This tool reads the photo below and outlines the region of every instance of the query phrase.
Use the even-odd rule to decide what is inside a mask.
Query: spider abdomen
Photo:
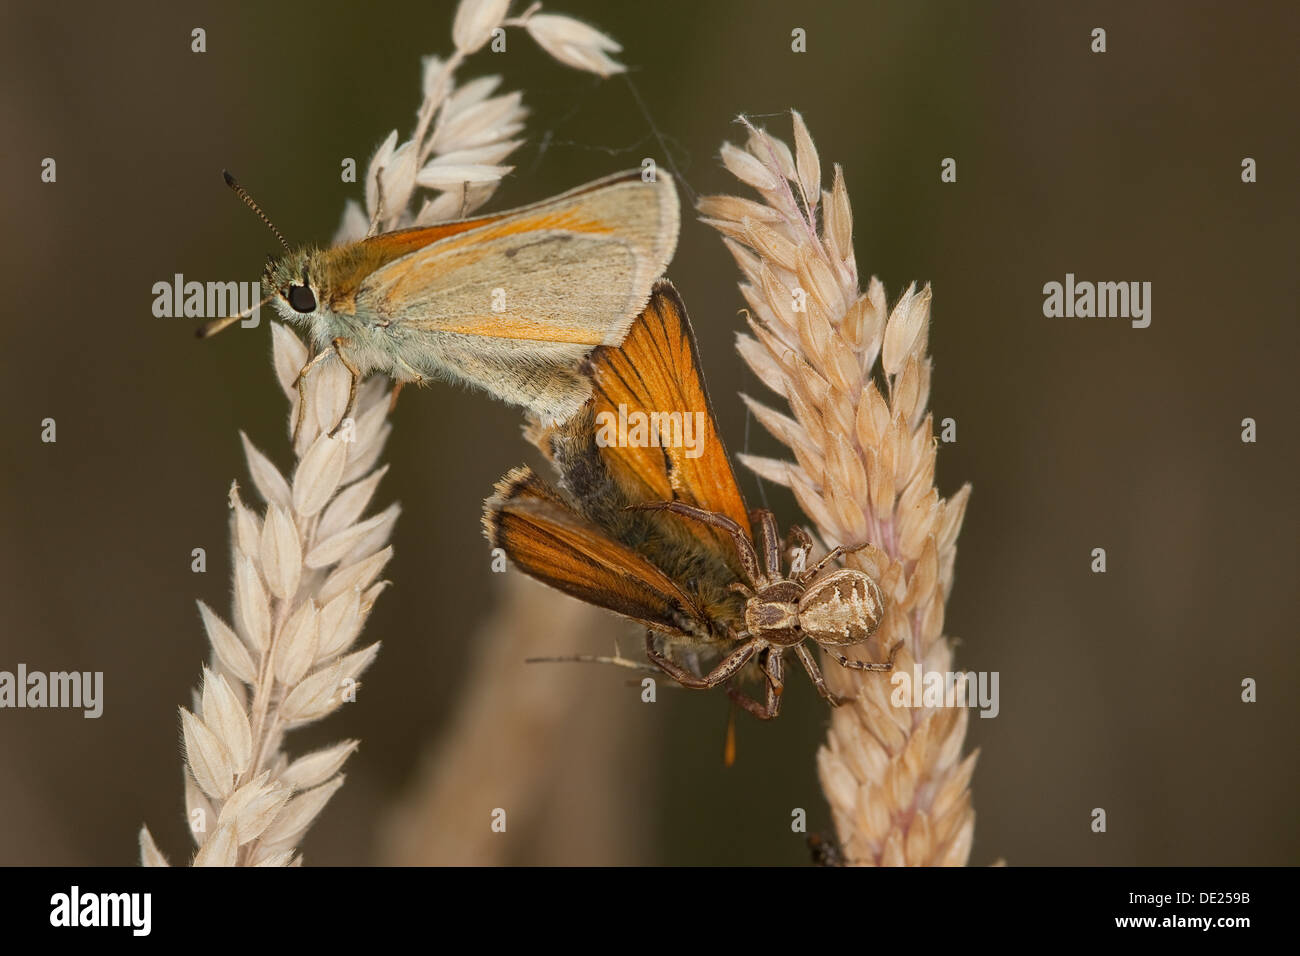
[[[879,587],[866,573],[852,569],[839,569],[824,575],[810,583],[798,603],[798,622],[806,636],[820,644],[849,645],[863,642],[875,632],[883,615],[883,601]]]

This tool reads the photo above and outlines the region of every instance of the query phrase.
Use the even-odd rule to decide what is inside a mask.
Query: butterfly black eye
[[[317,305],[315,297],[311,289],[305,285],[290,285],[287,298],[292,308],[299,313],[309,313],[315,311]]]

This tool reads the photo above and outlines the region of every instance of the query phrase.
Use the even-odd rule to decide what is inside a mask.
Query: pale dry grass
[[[340,768],[359,744],[350,740],[294,759],[284,749],[286,732],[329,715],[356,695],[357,679],[376,656],[378,643],[352,650],[383,583],[376,579],[393,553],[387,542],[400,509],[395,505],[369,518],[362,518],[384,470],[375,467],[390,430],[388,388],[381,378],[368,379],[361,387],[354,418],[333,439],[328,435],[347,405],[349,378],[341,364],[327,361],[307,378],[305,419],[294,444],[295,466],[290,480],[244,437],[249,471],[265,507],[257,513],[244,504],[235,485],[230,493],[234,604],[230,624],[200,601],[200,613],[213,652],[190,710],[181,708],[187,816],[197,847],[193,865],[291,865],[299,863],[298,843],[344,779]],[[488,76],[457,86],[455,72],[467,57],[484,49],[496,29],[521,28],[559,62],[605,76],[624,69],[607,55],[620,49],[612,39],[569,17],[538,13],[538,3],[517,17],[508,17],[509,0],[461,0],[452,25],[454,53],[446,59],[427,57],[423,69],[423,97],[412,138],[400,143],[394,130],[371,159],[365,182],[365,209],[349,200],[335,242],[413,225],[426,225],[467,215],[487,201],[510,168],[500,164],[518,146],[526,112],[519,92],[494,95],[501,78]],[[274,366],[290,403],[289,432],[297,418],[296,377],[309,358],[306,347],[281,324],[273,325]],[[168,865],[146,826],[138,836],[143,865]]]
[[[944,501],[934,484],[937,445],[928,408],[930,289],[909,288],[890,311],[878,279],[861,292],[852,242],[852,211],[841,169],[824,187],[817,150],[799,114],[793,113],[794,148],[745,122],[749,138],[744,148],[724,144],[722,162],[741,181],[758,192],[761,202],[730,196],[705,197],[698,205],[704,220],[718,230],[741,268],[752,335],[739,335],[738,350],[761,381],[789,403],[790,416],[746,396],[754,416],[793,453],[794,461],[742,456],[742,461],[763,478],[789,487],[827,545],[872,542],[847,560],[878,580],[889,608],[874,640],[859,648],[863,659],[884,660],[884,650],[902,642],[895,668],[951,671],[951,644],[943,635],[945,603],[952,586],[956,546],[970,486]],[[968,714],[964,708],[901,707],[892,705],[890,675],[845,670],[826,658],[825,673],[834,691],[855,699],[832,713],[828,739],[817,755],[819,774],[847,860],[880,865],[964,865],[968,860],[975,821],[968,787],[976,755],[961,756]]]
[[[363,519],[384,470],[375,466],[392,426],[387,422],[388,394],[382,379],[368,380],[359,397],[355,422],[333,439],[328,434],[348,398],[348,377],[342,369],[328,366],[309,379],[307,416],[292,478],[287,478],[244,436],[251,481],[264,505],[259,513],[245,505],[236,485],[230,491],[234,602],[230,624],[200,601],[199,610],[213,652],[191,711],[182,708],[187,816],[197,847],[193,865],[286,865],[297,862],[300,839],[344,779],[339,770],[358,744],[351,740],[293,759],[284,748],[286,732],[328,716],[356,696],[357,680],[379,651],[377,643],[353,649],[370,611],[385,583],[377,578],[393,552],[387,543],[400,509],[396,505]],[[290,404],[289,427],[296,418],[294,377],[307,359],[307,348],[281,325],[273,326],[275,367]],[[146,827],[140,833],[142,861],[149,866],[165,863]]]
[[[514,168],[501,163],[523,143],[520,135],[528,114],[519,91],[497,94],[500,76],[483,76],[457,86],[455,73],[468,57],[485,49],[495,29],[522,28],[547,52],[565,65],[607,76],[625,69],[606,54],[622,49],[615,41],[586,24],[563,15],[537,13],[542,4],[534,4],[518,17],[507,17],[510,0],[461,0],[453,24],[454,52],[448,57],[426,56],[422,72],[423,97],[412,136],[401,143],[394,129],[371,158],[366,176],[365,207],[348,200],[335,243],[363,238],[370,229],[381,232],[467,217],[490,199],[503,177]],[[433,192],[433,196],[417,196],[419,188]]]

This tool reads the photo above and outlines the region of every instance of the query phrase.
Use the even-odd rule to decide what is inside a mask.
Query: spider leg
[[[715,687],[734,676],[750,659],[759,648],[759,642],[755,639],[750,639],[722,660],[714,669],[704,676],[697,676],[655,649],[653,632],[647,630],[646,639],[646,650],[647,658],[680,684],[691,689],[705,689]]]
[[[781,557],[778,527],[773,513],[766,509],[758,509],[750,513],[751,521],[756,522],[760,527],[764,556],[765,567],[769,581],[775,581],[783,577],[781,566]]]
[[[901,640],[891,648],[886,663],[879,663],[851,660],[842,654],[824,647],[828,654],[842,666],[848,669],[852,669],[879,672],[885,672],[893,670],[895,657],[903,644]]]
[[[829,564],[840,557],[841,555],[854,553],[870,546],[869,541],[853,546],[838,546],[832,550],[815,565],[800,576],[802,582],[810,581],[814,578]]]
[[[759,560],[752,541],[744,529],[732,519],[725,515],[695,507],[679,501],[667,501],[628,505],[626,510],[666,511],[692,519],[724,531],[731,535],[743,569],[750,585],[757,588],[761,586],[764,580],[759,565]]]
[[[795,649],[800,661],[820,695],[833,707],[837,707],[851,698],[840,697],[831,692],[811,651],[805,643],[800,643]]]
[[[760,703],[736,688],[728,688],[728,695],[732,700],[757,718],[765,720],[772,719],[779,715],[784,685],[783,678],[782,648],[768,648],[760,653],[759,665],[765,676],[766,691],[764,703]]]

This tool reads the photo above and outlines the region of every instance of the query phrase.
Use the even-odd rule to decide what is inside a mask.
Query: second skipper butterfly
[[[828,688],[809,644],[818,644],[845,668],[888,671],[893,664],[847,659],[842,648],[864,643],[875,633],[885,609],[881,590],[867,573],[835,566],[836,558],[857,548],[836,547],[812,568],[801,569],[812,542],[803,530],[794,530],[783,549],[773,514],[767,510],[748,511],[717,428],[700,371],[696,344],[683,303],[671,284],[661,280],[621,346],[594,349],[585,366],[593,394],[580,413],[560,424],[534,430],[534,439],[560,472],[558,489],[527,468],[517,468],[500,481],[485,505],[484,522],[487,538],[527,574],[570,595],[644,624],[647,660],[687,688],[712,688],[746,675],[762,680],[765,688],[761,702],[730,685],[728,694],[753,715],[767,720],[779,714],[784,683],[784,653],[792,652],[831,706],[842,702]],[[783,572],[782,555],[793,554],[793,570]]]
[[[537,421],[560,421],[580,410],[591,391],[578,366],[594,347],[620,344],[674,252],[679,228],[679,203],[671,178],[661,172],[648,182],[637,169],[602,179],[533,205],[503,213],[386,233],[333,247],[292,249],[244,190],[226,173],[227,182],[278,236],[287,254],[268,263],[262,287],[284,320],[306,331],[316,356],[298,375],[300,395],[307,371],[317,362],[335,355],[352,375],[351,396],[342,418],[351,416],[359,380],[371,372],[384,372],[400,385],[441,377],[476,386],[509,403],[526,407]],[[234,316],[205,324],[199,336],[211,336],[244,316]]]

